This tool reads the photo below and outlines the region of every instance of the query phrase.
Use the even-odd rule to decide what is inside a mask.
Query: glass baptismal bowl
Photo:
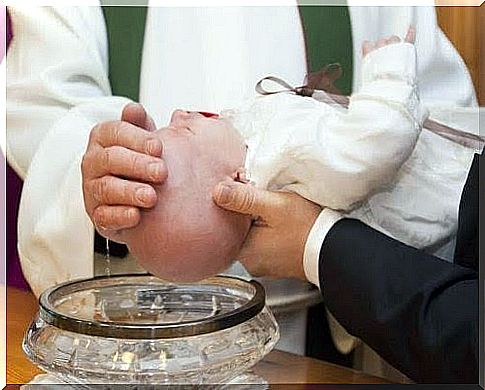
[[[40,298],[40,308],[25,336],[23,346],[25,352],[36,365],[68,383],[91,384],[185,384],[226,383],[246,371],[271,351],[279,337],[278,326],[272,314],[265,306],[265,295],[263,287],[255,281],[247,281],[233,277],[219,276],[195,283],[172,284],[148,275],[124,275],[112,277],[103,277],[65,283],[47,290]]]

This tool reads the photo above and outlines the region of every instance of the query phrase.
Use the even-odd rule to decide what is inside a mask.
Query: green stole
[[[102,7],[106,23],[108,40],[109,54],[109,77],[113,96],[125,96],[135,101],[139,101],[139,86],[143,45],[146,21],[147,7],[129,6],[106,6]]]
[[[344,94],[350,94],[352,86],[353,51],[350,18],[347,6],[299,6],[304,31],[308,61],[309,72],[314,72],[331,63],[340,63],[343,71],[342,77],[335,82],[335,86]],[[104,6],[103,11],[106,23],[109,48],[109,77],[113,95],[127,97],[135,101],[139,101],[139,86],[147,6]],[[110,242],[110,252],[115,256],[124,256],[126,252],[125,246]],[[95,245],[96,252],[104,253],[106,244],[104,240],[96,232]],[[288,61],[291,61],[291,53],[288,53]]]

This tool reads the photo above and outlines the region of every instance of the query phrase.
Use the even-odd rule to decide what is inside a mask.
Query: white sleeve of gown
[[[348,210],[393,179],[396,173],[413,151],[426,112],[421,106],[415,89],[416,57],[414,45],[399,43],[373,51],[366,58],[363,64],[363,83],[359,91],[352,96],[348,110],[339,109],[312,99],[288,94],[281,94],[259,99],[249,111],[255,120],[242,123],[243,131],[249,146],[246,164],[252,179],[260,186],[271,189],[283,189],[292,191],[323,206],[338,210]]]
[[[85,211],[81,186],[80,164],[92,126],[101,121],[119,119],[123,105],[128,104],[128,99],[111,96],[108,74],[107,40],[104,19],[100,7],[27,7],[23,8],[9,8],[12,21],[13,37],[7,59],[7,159],[24,181],[18,220],[18,246],[23,272],[35,294],[39,295],[45,288],[70,279],[91,276],[93,272],[93,227]]]

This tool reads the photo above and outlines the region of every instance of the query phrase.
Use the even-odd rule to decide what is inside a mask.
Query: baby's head
[[[217,183],[230,178],[244,163],[246,152],[246,146],[240,135],[227,120],[221,119],[207,118],[200,114],[177,111],[173,114],[169,127],[160,129],[157,133],[164,145],[163,157],[169,172],[166,182],[156,187],[158,202],[154,208],[143,212],[139,225],[124,232],[124,240],[137,260],[147,271],[161,278],[173,281],[195,281],[218,273],[226,269],[237,254],[246,236],[250,226],[250,218],[224,210],[216,206],[212,199],[212,192]]]

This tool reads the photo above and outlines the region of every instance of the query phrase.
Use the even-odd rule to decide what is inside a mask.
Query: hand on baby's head
[[[153,209],[142,213],[140,225],[125,232],[125,242],[137,260],[147,271],[161,278],[173,281],[195,281],[214,275],[226,269],[235,258],[245,238],[250,226],[250,218],[245,216],[223,210],[214,204],[211,193],[214,187],[220,182],[234,177],[234,172],[244,165],[246,147],[238,132],[226,120],[206,118],[200,114],[177,111],[173,114],[169,127],[159,129],[157,133],[164,145],[163,157],[168,168],[168,178],[164,184],[156,187],[159,201]]]

